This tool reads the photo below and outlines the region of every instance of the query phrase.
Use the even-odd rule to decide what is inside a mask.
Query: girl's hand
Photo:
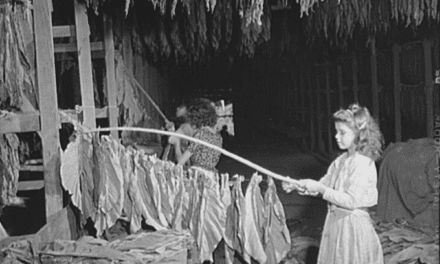
[[[305,191],[309,193],[304,193],[306,195],[310,195],[314,194],[316,195],[319,193],[324,193],[326,186],[321,183],[315,180],[307,179],[303,179],[305,180],[300,180],[300,184],[304,187]]]
[[[288,182],[284,182],[283,180],[282,184],[282,188],[283,188],[285,192],[289,193],[295,190],[299,192],[301,192],[305,191],[302,187],[295,183]]]
[[[285,192],[288,193],[292,192],[292,191],[297,189],[297,185],[293,183],[283,181],[282,183],[282,187]]]
[[[175,132],[175,128],[174,123],[169,121],[164,121],[166,122],[165,127],[166,130],[171,132]]]

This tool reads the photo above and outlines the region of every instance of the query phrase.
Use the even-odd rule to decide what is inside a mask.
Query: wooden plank
[[[41,137],[43,149],[44,183],[45,189],[46,215],[47,219],[62,209],[62,193],[61,182],[59,173],[60,167],[59,137],[58,132],[59,125],[58,120],[58,113],[56,81],[55,71],[53,38],[52,34],[51,1],[47,0],[45,1],[34,1],[33,5],[34,9],[34,19],[35,37],[36,55],[37,79],[40,107],[41,133]]]
[[[78,44],[76,43],[58,43],[54,45],[55,54],[56,53],[76,52],[77,52],[82,49],[78,49]],[[102,51],[104,48],[104,46],[103,42],[92,42],[88,44],[89,48],[89,50],[93,52],[98,51]]]
[[[432,42],[425,38],[423,41],[424,59],[425,64],[424,65],[425,75],[424,73],[425,81],[425,87],[426,109],[426,120],[427,138],[434,138],[434,106],[433,102],[434,92],[434,80],[432,68],[432,53],[431,48]]]
[[[379,123],[380,121],[379,96],[378,83],[377,62],[377,56],[376,51],[375,40],[373,40],[370,45],[370,50],[371,72],[371,82],[373,110],[373,114],[378,121]]]
[[[356,54],[353,54],[352,66],[353,72],[352,71],[353,92],[353,96],[354,102],[359,102],[358,89],[358,63]]]
[[[334,153],[333,152],[333,146],[332,127],[332,123],[327,119],[332,116],[331,101],[331,90],[330,85],[331,87],[330,70],[331,64],[330,64],[325,68],[326,78],[326,117],[328,117],[323,119],[327,120],[327,148],[328,154]]]
[[[29,171],[36,172],[41,171],[39,172],[44,172],[44,166],[40,165],[21,165],[19,169],[21,171]]]
[[[304,126],[305,122],[306,115],[305,102],[305,93],[304,80],[304,76],[300,73],[298,74],[300,81],[300,88],[299,86],[301,97],[301,111],[302,123]]]
[[[344,91],[343,82],[342,67],[340,63],[337,63],[337,69],[338,87],[338,95],[339,107],[342,108],[344,107],[344,104],[343,89]]]
[[[40,126],[40,116],[38,112],[34,112],[30,113],[13,113],[0,116],[0,134],[13,133],[40,131],[41,127]]]
[[[315,81],[316,79],[316,88],[317,86],[316,93],[316,100],[317,104],[316,105],[317,121],[318,121],[317,125],[317,129],[318,135],[317,133],[318,139],[317,137],[318,143],[318,150],[325,152],[325,148],[324,143],[322,137],[322,119],[324,118],[321,107],[321,85],[320,81],[321,81],[319,73],[318,75],[315,68],[314,69],[314,76],[316,76]]]
[[[41,189],[45,187],[45,183],[44,180],[37,180],[35,181],[22,181],[18,182],[17,192],[18,191],[26,191],[37,190]]]
[[[63,113],[67,115],[71,118],[76,121],[78,120],[78,115],[77,111],[73,109],[69,109],[65,110],[60,109],[59,112],[60,112],[60,122],[63,123],[69,123],[69,119],[63,115],[61,115],[61,113]],[[95,118],[98,119],[103,119],[108,118],[109,114],[109,109],[106,105],[106,107],[100,108],[95,108]]]
[[[307,75],[308,84],[309,88],[308,90],[309,96],[309,109],[310,133],[310,149],[312,152],[315,147],[315,130],[313,117],[314,109],[313,102],[314,98],[313,93],[313,87],[311,81],[311,73],[309,69],[309,73]]]
[[[295,89],[294,87],[296,102],[295,106],[296,108],[296,116],[295,123],[299,123],[301,121],[302,115],[300,109],[301,104],[300,99],[301,101],[300,94],[300,81],[296,74],[295,76],[292,77],[295,79]]]
[[[55,38],[68,37],[72,37],[76,36],[75,27],[76,26],[70,25],[66,25],[62,26],[53,26],[53,37]]]
[[[109,127],[118,127],[118,118],[117,97],[117,90],[115,72],[115,55],[113,33],[113,28],[112,17],[108,12],[104,12],[103,14],[104,24],[104,46],[105,54],[106,74],[106,78],[105,82],[107,91],[107,99],[109,111],[108,112],[109,123]],[[112,138],[118,139],[119,135],[118,131],[111,131]]]
[[[100,50],[94,51],[92,49],[91,57],[92,55],[92,60],[95,59],[103,59],[105,58],[105,54],[104,50]],[[56,61],[70,61],[77,60],[76,53],[75,56],[56,56]]]
[[[402,91],[400,77],[400,56],[401,48],[399,45],[395,44],[393,47],[393,76],[394,90],[393,88],[394,94],[394,112],[395,120],[394,124],[395,134],[395,141],[400,143],[402,134],[401,119],[401,93]]]
[[[78,59],[80,83],[81,97],[83,112],[83,126],[90,128],[96,128],[95,112],[94,95],[93,82],[92,65],[91,56],[90,33],[87,14],[87,10],[85,4],[77,2],[79,0],[74,0],[76,35],[76,39],[78,50]]]

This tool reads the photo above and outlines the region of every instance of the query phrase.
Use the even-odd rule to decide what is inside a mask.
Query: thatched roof
[[[286,12],[295,12],[298,18],[295,22],[301,24],[302,34],[309,44],[319,40],[336,47],[346,46],[360,30],[369,38],[379,35],[386,36],[395,28],[410,27],[417,31],[421,25],[438,26],[440,21],[439,0],[285,0],[130,0],[86,0],[97,12],[103,4],[118,2],[128,15],[137,14],[137,22],[148,54],[155,60],[167,60],[172,59],[179,63],[188,63],[197,62],[212,56],[226,53],[235,56],[254,56],[256,47],[262,43],[268,41],[271,36],[271,17],[281,13],[274,11],[274,6]],[[286,30],[290,31],[298,25],[287,25]]]

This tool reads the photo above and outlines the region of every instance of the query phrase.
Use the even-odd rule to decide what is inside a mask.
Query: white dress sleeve
[[[338,206],[351,210],[362,207],[370,207],[376,205],[378,197],[377,185],[377,173],[375,163],[369,158],[360,154],[353,158],[352,163],[346,172],[348,174],[342,188],[338,190],[335,190],[327,187],[322,198]]]
[[[334,177],[338,177],[335,174],[337,170],[336,169],[339,165],[341,160],[343,157],[343,155],[347,155],[344,153],[336,158],[331,164],[328,169],[326,173],[319,181],[321,183],[325,185],[327,187],[334,187],[332,186],[331,186],[332,180]]]

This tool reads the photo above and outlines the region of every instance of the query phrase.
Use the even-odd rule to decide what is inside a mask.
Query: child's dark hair
[[[375,161],[379,159],[381,155],[383,142],[383,137],[380,131],[379,126],[375,119],[371,116],[369,110],[365,107],[363,107],[358,104],[352,104],[346,109],[342,109],[334,113],[333,117],[335,122],[340,122],[344,123],[354,131],[356,135],[355,142],[356,147],[356,151],[370,158]]]
[[[205,126],[213,127],[217,121],[217,115],[214,107],[211,101],[207,99],[203,98],[199,98],[194,100],[188,109],[188,114],[187,119],[190,124],[198,128]]]

